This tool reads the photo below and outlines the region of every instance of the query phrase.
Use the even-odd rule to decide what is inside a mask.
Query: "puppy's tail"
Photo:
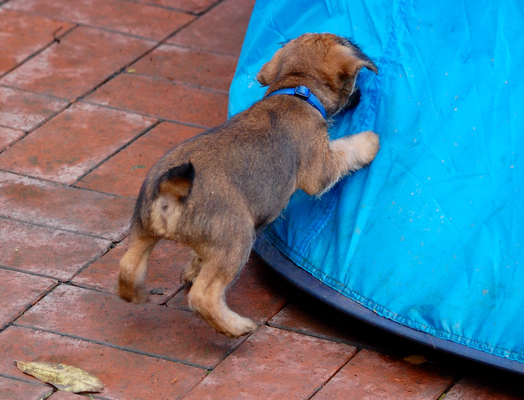
[[[172,199],[183,203],[188,196],[192,188],[195,175],[195,169],[190,160],[189,162],[171,168],[164,173],[158,180],[158,194],[172,197]]]
[[[171,168],[161,175],[157,182],[156,193],[155,198],[152,205],[150,217],[150,229],[158,236],[168,238],[173,238],[177,230],[177,225],[184,208],[183,205],[190,194],[195,176],[195,170],[193,164],[189,162]]]

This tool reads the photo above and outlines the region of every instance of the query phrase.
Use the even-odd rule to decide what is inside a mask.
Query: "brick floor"
[[[197,135],[202,129],[167,122],[163,122],[152,129],[98,167],[79,181],[75,186],[92,189],[98,191],[136,198],[139,192],[142,183],[152,165],[171,148],[185,140]]]
[[[4,150],[19,139],[24,136],[25,133],[22,131],[14,129],[4,127],[0,127],[0,151]]]
[[[154,46],[154,42],[87,27],[78,27],[60,39],[60,43],[55,43],[20,66],[0,80],[0,84],[11,86],[30,91],[70,100],[75,100],[79,97],[88,93],[116,72],[142,55]]]
[[[79,102],[69,108],[0,155],[0,163],[3,169],[44,179],[67,184],[74,183],[80,178],[138,136],[156,120],[138,115],[99,107]]]
[[[89,236],[75,234],[50,228],[35,225],[18,221],[0,219],[0,239],[4,251],[0,253],[0,265],[22,272],[28,272],[48,276],[65,282],[71,279],[84,267],[100,257],[111,245],[110,241]]]
[[[227,94],[203,90],[145,76],[136,75],[132,73],[126,73],[118,76],[101,87],[93,93],[86,97],[85,101],[122,110],[127,110],[154,117],[177,122],[191,124],[202,127],[212,127],[225,121],[227,117]],[[129,71],[134,71],[130,67]]]
[[[116,0],[76,0],[72,2],[68,0],[16,0],[8,3],[6,7],[38,15],[114,31],[156,40],[161,40],[192,21],[194,17],[187,14],[162,8],[154,7],[150,5]]]
[[[130,69],[135,69],[135,73],[167,79],[169,81],[185,84],[190,84],[198,87],[218,90],[227,94],[234,75],[237,59],[236,57],[222,55],[193,50],[176,46],[162,45],[130,67]]]
[[[64,101],[52,98],[11,88],[0,87],[0,104],[2,104],[2,108],[0,108],[0,125],[14,129],[25,131],[31,131],[64,109],[68,104]]]
[[[160,241],[156,246],[149,262],[146,284],[151,294],[150,301],[154,303],[161,304],[166,302],[183,288],[180,277],[184,269],[189,266],[191,259],[190,250],[178,244],[168,241]],[[116,293],[116,283],[118,276],[118,269],[115,267],[127,248],[127,240],[114,248],[88,267],[73,280],[74,284],[80,286],[94,289],[108,293]]]
[[[254,0],[0,0],[0,247],[0,399],[51,400],[85,399],[89,396],[61,392],[16,369],[14,360],[59,362],[80,367],[100,378],[106,387],[92,398],[104,400],[169,399],[468,399],[503,400],[524,399],[522,377],[469,362],[402,339],[340,313],[297,290],[253,255],[225,297],[233,310],[254,320],[261,326],[251,335],[233,341],[217,334],[187,308],[186,290],[179,277],[192,260],[190,250],[174,242],[160,241],[151,256],[145,284],[150,294],[148,302],[139,306],[123,302],[115,294],[119,260],[128,246],[127,232],[135,201],[146,172],[168,149],[227,119],[227,96]],[[413,355],[422,355],[428,361],[414,366],[404,359]]]
[[[0,376],[0,397],[4,400],[13,400],[26,399],[30,400],[35,399],[44,399],[53,393],[53,389],[49,386],[36,383],[28,383],[6,378]]]
[[[2,8],[0,11],[0,40],[0,47],[3,53],[0,59],[0,76],[12,69],[29,57],[37,52],[42,50],[48,45],[58,39],[75,26],[74,24],[31,15]]]
[[[193,49],[233,56],[239,56],[243,41],[243,37],[248,25],[249,21],[250,12],[254,4],[254,0],[225,0],[193,23],[182,30],[167,42],[170,43]]]

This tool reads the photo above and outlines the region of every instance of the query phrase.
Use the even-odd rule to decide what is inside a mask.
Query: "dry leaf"
[[[100,392],[104,386],[102,382],[97,378],[79,368],[63,364],[47,362],[23,362],[15,361],[19,370],[36,378],[44,382],[49,383],[60,390],[74,393],[87,392]]]
[[[405,359],[403,360],[412,365],[419,365],[427,362],[427,360],[424,356],[418,355],[413,355],[411,356],[403,358]]]

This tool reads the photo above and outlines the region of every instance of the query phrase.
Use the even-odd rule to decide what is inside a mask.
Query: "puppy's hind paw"
[[[225,336],[232,339],[240,337],[253,332],[259,327],[255,322],[250,319],[238,316],[240,318],[235,321],[235,325],[228,328],[231,328],[222,332]]]
[[[118,296],[124,300],[136,304],[142,304],[148,301],[149,294],[142,285],[137,287],[132,285],[127,282],[120,280],[118,285],[117,292]]]

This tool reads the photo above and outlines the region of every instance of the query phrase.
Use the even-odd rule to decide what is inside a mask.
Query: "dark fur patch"
[[[353,109],[357,107],[360,102],[361,96],[361,92],[359,88],[357,86],[349,98],[348,102],[345,107],[347,109]]]
[[[172,195],[179,201],[184,202],[190,192],[195,176],[195,170],[193,165],[190,160],[189,162],[171,168],[161,175],[158,181],[157,187],[159,192],[168,192]]]

